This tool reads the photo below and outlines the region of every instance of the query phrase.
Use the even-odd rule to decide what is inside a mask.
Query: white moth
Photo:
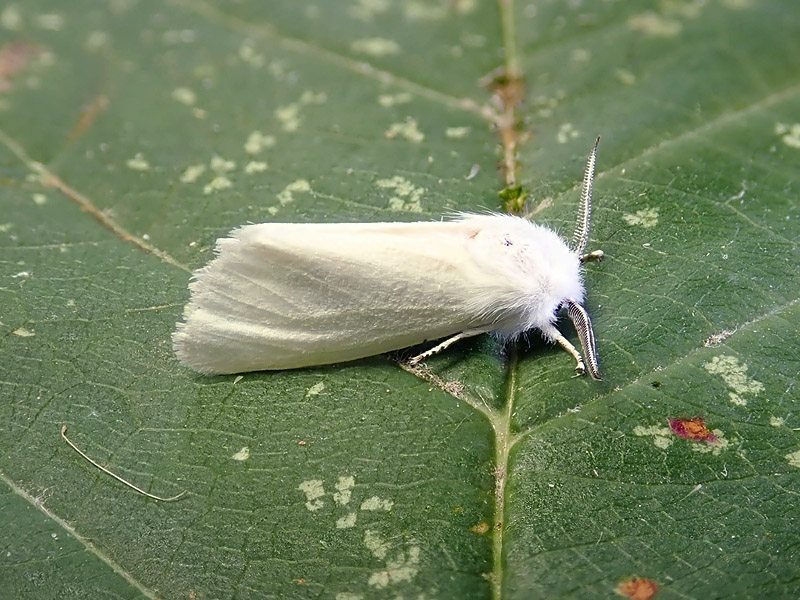
[[[600,379],[592,325],[582,305],[585,296],[580,265],[587,260],[602,257],[602,250],[582,256],[588,238],[597,141],[586,164],[576,229],[570,245],[551,230],[520,217],[500,214],[462,214],[452,221],[400,223],[310,224],[267,223],[242,226],[216,242],[216,258],[192,275],[191,298],[173,336],[174,349],[180,361],[200,373],[221,374],[261,370],[288,369],[348,361],[443,338],[437,346],[409,360],[413,365],[463,338],[491,332],[505,342],[533,329],[564,348],[577,360],[576,372]],[[573,321],[587,361],[556,328],[557,314],[562,306]]]

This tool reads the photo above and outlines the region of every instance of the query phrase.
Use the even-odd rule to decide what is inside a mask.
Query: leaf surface
[[[0,8],[0,516],[5,530],[0,577],[12,597],[139,598],[603,598],[649,584],[664,598],[792,598],[799,595],[796,502],[800,488],[798,403],[800,84],[800,10],[791,0],[564,3],[387,0],[145,3],[41,0]],[[326,368],[202,378],[177,364],[169,340],[187,297],[188,273],[209,261],[214,241],[245,222],[418,220],[458,211],[501,210],[500,189],[520,184],[527,195],[526,214],[570,237],[585,154],[601,134],[591,248],[603,248],[607,259],[586,267],[587,307],[594,322],[604,382],[572,377],[572,359],[533,336],[503,351],[487,336],[465,340],[415,372],[384,356]],[[62,424],[78,447],[119,475],[157,496],[186,496],[168,504],[143,497],[89,465],[60,439]]]

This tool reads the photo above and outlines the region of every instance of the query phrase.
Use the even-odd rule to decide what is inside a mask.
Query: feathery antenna
[[[595,167],[597,149],[600,139],[598,136],[586,164],[582,186],[579,209],[575,229],[570,246],[572,251],[581,256],[589,239],[591,208],[593,179]]]
[[[601,380],[593,330],[591,322],[588,315],[583,307],[579,304],[570,299],[566,299],[564,303],[566,304],[567,312],[574,325],[579,338],[589,374],[596,380]]]

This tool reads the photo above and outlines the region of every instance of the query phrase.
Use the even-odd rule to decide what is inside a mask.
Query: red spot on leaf
[[[709,444],[715,443],[717,440],[716,436],[706,427],[703,417],[696,417],[691,419],[669,419],[669,424],[672,431],[677,436],[694,441],[700,442],[704,441]]]
[[[617,591],[620,595],[624,596],[633,600],[649,600],[655,596],[659,590],[659,586],[654,580],[645,578],[633,577],[633,578],[624,580],[618,584]]]
[[[31,60],[41,53],[41,48],[36,45],[24,42],[9,42],[0,47],[0,93],[9,91],[12,87],[11,79],[26,66]]]

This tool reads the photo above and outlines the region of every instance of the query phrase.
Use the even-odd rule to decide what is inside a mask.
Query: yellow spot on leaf
[[[244,148],[247,153],[253,155],[260,153],[263,149],[271,147],[275,145],[276,141],[275,137],[271,135],[265,135],[258,131],[252,131],[249,135],[245,143]]]
[[[647,427],[639,425],[633,428],[633,434],[640,437],[647,436],[652,436],[654,445],[659,448],[664,449],[668,448],[673,442],[674,440],[671,429],[667,427],[653,426]]]
[[[785,145],[793,148],[800,149],[800,123],[795,123],[790,126],[780,123],[776,123],[775,128],[775,134],[782,136],[781,139]]]
[[[34,19],[34,23],[40,28],[44,30],[55,31],[59,31],[64,28],[65,19],[61,14],[54,13],[37,15]]]
[[[624,69],[620,69],[615,70],[615,75],[620,82],[626,85],[633,85],[636,81],[636,77],[631,71]]]
[[[470,127],[464,126],[459,127],[450,127],[446,129],[445,133],[446,137],[450,138],[459,139],[464,138],[468,135],[470,131]]]
[[[392,124],[386,132],[384,136],[388,139],[393,139],[399,136],[415,143],[419,143],[423,141],[425,137],[423,133],[418,128],[417,121],[409,116],[404,122]]]
[[[400,176],[396,176],[389,179],[381,179],[376,182],[377,186],[381,188],[394,190],[396,195],[390,197],[388,204],[391,209],[400,211],[413,212],[422,212],[421,201],[421,196],[426,190],[423,188],[414,186],[411,182]]]
[[[336,520],[336,529],[342,529],[351,528],[355,526],[357,518],[357,514],[354,511]]]
[[[193,183],[204,173],[206,169],[205,165],[200,164],[187,167],[181,176],[179,180],[183,183]]]
[[[367,54],[376,57],[380,57],[399,54],[401,49],[398,43],[392,40],[376,37],[354,40],[351,45],[352,52]]]
[[[278,199],[281,205],[286,205],[294,201],[294,192],[311,192],[311,187],[308,181],[304,179],[298,179],[286,186],[277,196]]]
[[[218,191],[224,190],[232,187],[232,183],[230,179],[223,175],[218,175],[212,179],[210,183],[205,186],[204,187],[203,191],[205,195],[209,195]]]
[[[785,455],[785,457],[791,466],[798,468],[800,468],[800,449],[798,451]]]
[[[23,24],[23,17],[19,7],[15,4],[8,4],[0,13],[0,25],[7,30],[14,31],[20,30]]]
[[[225,159],[219,156],[215,155],[210,161],[210,166],[212,170],[218,173],[225,173],[231,171],[235,169],[236,165],[235,161]]]
[[[650,208],[646,209],[640,210],[632,214],[630,213],[623,215],[623,219],[628,225],[635,226],[640,226],[644,228],[653,228],[658,222],[659,212],[657,208]]]
[[[231,457],[233,460],[240,461],[244,461],[248,459],[250,455],[250,451],[248,447],[243,447]]]
[[[360,509],[366,511],[376,511],[381,510],[389,512],[393,506],[393,501],[390,499],[382,499],[376,496],[374,496],[362,502]]]
[[[379,104],[384,107],[389,107],[410,102],[412,99],[412,94],[405,92],[392,95],[379,95],[378,100]]]
[[[349,503],[351,496],[352,490],[355,484],[353,476],[340,476],[335,487],[337,492],[333,494],[333,498],[336,503],[343,506]]]
[[[298,489],[305,493],[307,500],[305,504],[306,508],[311,512],[318,510],[324,506],[324,502],[319,499],[325,495],[323,481],[316,479],[303,481],[298,487]]]
[[[132,170],[142,171],[146,171],[150,169],[150,165],[148,161],[144,158],[142,154],[137,154],[134,158],[130,159],[126,162],[127,167]]]
[[[171,94],[172,99],[177,101],[184,105],[191,106],[195,104],[197,99],[194,91],[187,87],[180,87],[173,90]]]
[[[729,355],[715,356],[709,363],[705,363],[703,366],[709,373],[720,376],[731,389],[738,395],[755,395],[764,390],[764,385],[759,381],[751,379],[747,376],[747,364],[740,362],[737,357]]]
[[[267,170],[268,166],[266,162],[262,161],[250,161],[245,165],[244,172],[247,174],[251,174],[263,172]]]
[[[322,392],[325,388],[324,382],[320,381],[309,388],[306,393],[306,397],[316,396]]]
[[[628,26],[633,30],[655,37],[676,37],[682,30],[682,25],[680,21],[668,18],[651,11],[633,16],[628,20]]]
[[[364,21],[369,21],[373,20],[374,16],[386,12],[390,6],[389,0],[357,0],[349,9],[349,13],[353,18]]]
[[[563,144],[567,143],[569,139],[573,139],[578,137],[580,133],[574,126],[572,123],[568,122],[564,123],[560,126],[556,136],[558,143]]]

